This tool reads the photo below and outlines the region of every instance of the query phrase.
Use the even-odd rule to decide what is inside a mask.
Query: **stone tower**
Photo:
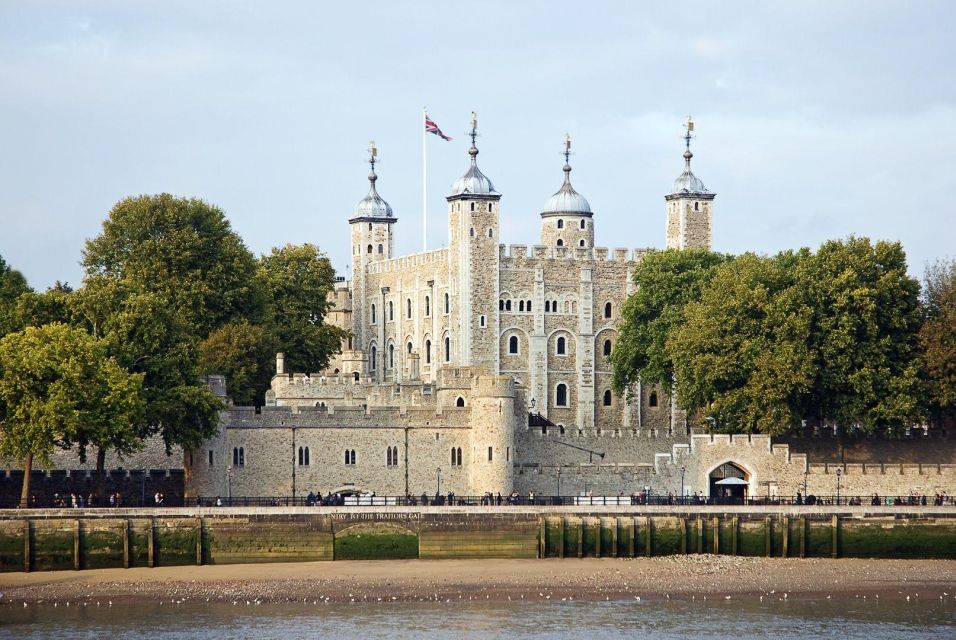
[[[453,301],[451,322],[457,339],[451,346],[453,366],[469,366],[482,367],[491,372],[498,371],[498,334],[499,330],[497,302],[499,295],[499,206],[500,196],[489,179],[477,167],[478,150],[475,143],[477,132],[477,119],[473,112],[469,170],[454,183],[451,194],[446,198],[449,208],[450,287]]]
[[[382,370],[381,362],[370,362],[370,345],[376,336],[369,334],[368,328],[370,324],[382,326],[384,309],[383,305],[366,304],[370,292],[366,290],[367,267],[370,263],[392,258],[394,246],[392,225],[397,221],[389,204],[380,197],[376,189],[377,176],[374,169],[377,158],[377,149],[373,141],[369,146],[369,192],[356,206],[350,220],[352,253],[352,289],[353,293],[352,326],[353,333],[351,349],[343,350],[343,357],[347,356],[346,352],[362,352],[367,365],[364,371],[357,371],[361,375]],[[383,359],[383,349],[377,348],[376,360]],[[373,312],[377,317],[372,319]]]
[[[569,161],[571,142],[570,136],[565,137],[565,146],[564,183],[558,191],[549,198],[541,214],[541,244],[548,247],[587,248],[594,248],[593,214],[586,199],[572,188],[570,181],[571,168]]]
[[[685,160],[685,168],[675,181],[671,193],[665,196],[667,210],[666,249],[710,249],[712,244],[712,222],[713,202],[716,194],[709,192],[700,179],[693,174],[690,165],[693,155],[689,147],[695,123],[688,117],[685,139],[686,148],[683,156]]]

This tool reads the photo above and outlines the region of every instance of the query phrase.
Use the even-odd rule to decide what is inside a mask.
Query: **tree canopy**
[[[667,336],[681,320],[682,310],[689,301],[699,299],[702,288],[709,282],[717,266],[727,261],[730,257],[704,250],[667,251],[650,251],[634,269],[633,280],[638,290],[629,297],[622,309],[618,339],[610,358],[613,367],[612,385],[617,393],[627,392],[638,379],[648,384],[659,384],[669,394],[674,373],[673,361],[665,348]]]
[[[25,477],[21,503],[25,505],[29,495],[29,476],[34,459],[47,464],[55,448],[76,445],[112,448],[124,453],[134,451],[142,445],[134,426],[139,420],[144,407],[140,394],[143,376],[126,372],[114,359],[108,357],[106,345],[82,330],[54,323],[9,334],[0,340],[0,456],[24,460]]]
[[[938,262],[926,269],[923,293],[925,319],[920,331],[920,339],[924,352],[927,386],[930,409],[935,417],[940,418],[953,415],[956,411],[956,260]]]
[[[5,260],[0,255],[0,337],[21,328],[20,317],[17,312],[17,301],[20,296],[31,291],[23,275],[9,266]]]

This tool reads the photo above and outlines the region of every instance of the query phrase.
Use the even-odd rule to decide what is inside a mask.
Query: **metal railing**
[[[356,507],[429,506],[497,506],[501,507],[548,506],[722,506],[732,505],[755,506],[863,506],[891,508],[895,506],[956,506],[956,498],[947,495],[867,496],[764,496],[730,497],[673,496],[641,493],[627,496],[578,496],[512,495],[459,496],[454,494],[409,496],[380,496],[365,494],[344,495],[338,494],[299,496],[197,496],[185,498],[178,496],[167,496],[158,504],[153,496],[147,496],[145,501],[139,496],[113,503],[81,504],[85,508],[121,508],[212,507]],[[73,508],[72,501],[61,499],[57,502],[37,500],[28,508]],[[5,500],[0,508],[17,508],[19,500]]]

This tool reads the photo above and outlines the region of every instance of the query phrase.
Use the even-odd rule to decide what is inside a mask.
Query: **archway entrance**
[[[742,504],[747,497],[747,491],[749,484],[749,474],[739,466],[730,461],[719,466],[712,471],[709,478],[710,496],[715,503],[726,504]]]

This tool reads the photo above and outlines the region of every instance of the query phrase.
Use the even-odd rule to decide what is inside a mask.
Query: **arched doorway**
[[[727,504],[743,504],[746,498],[749,485],[749,473],[733,462],[727,462],[718,466],[710,473],[709,480],[710,495],[714,503]]]

